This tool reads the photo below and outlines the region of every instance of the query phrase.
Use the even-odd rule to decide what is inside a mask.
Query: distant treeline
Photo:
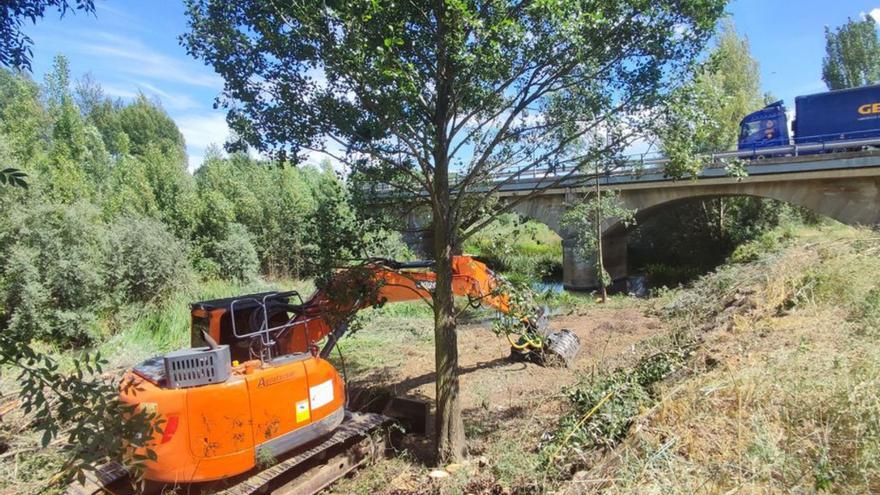
[[[366,229],[349,202],[347,190],[330,166],[283,166],[238,154],[225,158],[218,150],[210,151],[193,175],[188,171],[184,139],[176,125],[159,104],[141,95],[129,103],[105,96],[100,86],[87,78],[71,84],[66,60],[60,57],[42,85],[21,74],[0,70],[0,168],[15,167],[28,173],[29,189],[0,188],[0,329],[26,339],[41,338],[62,344],[85,345],[96,339],[102,315],[126,304],[153,302],[199,278],[248,279],[263,275],[274,277],[314,277],[329,269],[335,260],[364,254],[365,240],[377,241],[376,229]],[[381,240],[384,254],[396,254],[405,249],[392,234]]]

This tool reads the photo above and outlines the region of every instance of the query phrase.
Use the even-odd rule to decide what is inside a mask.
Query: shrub
[[[875,333],[880,332],[880,287],[876,287],[870,291],[856,312],[856,320],[864,330]]]
[[[107,271],[110,286],[115,293],[112,297],[121,302],[144,302],[163,297],[186,284],[189,279],[190,272],[186,255],[187,249],[185,245],[167,230],[164,224],[156,220],[144,218],[125,217],[119,219],[111,226],[109,238],[110,249],[107,260]]]
[[[106,285],[103,259],[106,254],[106,229],[95,208],[85,205],[42,204],[13,209],[5,229],[2,248],[9,253],[0,272],[0,302],[4,308],[1,324],[7,324],[10,331],[21,335],[23,339],[40,338],[64,345],[87,344],[94,338],[94,312],[105,298]]]
[[[245,281],[253,280],[258,274],[260,266],[259,258],[251,236],[247,229],[241,224],[234,223],[230,225],[229,230],[226,237],[220,241],[215,243],[213,247],[214,259],[218,266],[219,275],[224,278]]]

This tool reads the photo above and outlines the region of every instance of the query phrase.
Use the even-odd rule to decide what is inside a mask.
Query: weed
[[[272,453],[269,449],[259,448],[256,453],[256,464],[259,469],[265,469],[269,467],[274,466],[278,462],[276,457]]]
[[[654,384],[660,399],[650,414],[637,419],[639,426],[615,452],[613,468],[589,473],[589,478],[611,479],[602,489],[606,493],[769,492],[808,492],[876,493],[880,488],[880,405],[874,392],[880,385],[880,351],[875,342],[880,303],[880,285],[875,278],[880,266],[875,254],[880,245],[868,231],[826,224],[817,230],[798,229],[773,252],[757,252],[751,261],[724,267],[696,282],[692,288],[666,292],[658,309],[672,327],[700,337],[718,365],[675,382]]]

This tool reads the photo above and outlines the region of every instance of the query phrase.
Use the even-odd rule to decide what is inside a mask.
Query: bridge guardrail
[[[822,152],[853,148],[861,148],[869,146],[880,146],[880,138],[863,138],[859,139],[820,141],[763,148],[754,148],[750,150],[718,152],[701,156],[707,159],[708,164],[704,169],[716,168],[724,164],[724,160],[735,159],[757,159],[767,156],[790,157],[797,157],[804,153]],[[571,174],[572,179],[586,174],[571,173],[571,168],[538,167],[527,170],[520,170],[500,171],[489,175],[489,181],[495,183],[508,180],[512,177],[518,177],[517,180],[557,178]],[[614,172],[606,173],[606,177],[610,177],[631,175],[636,170],[643,172],[656,171],[671,161],[667,157],[661,157],[645,159],[646,154],[640,154],[623,157],[623,165],[617,168]],[[393,186],[383,183],[376,183],[373,189],[378,192],[386,192],[395,190]],[[637,155],[641,158],[631,158]]]

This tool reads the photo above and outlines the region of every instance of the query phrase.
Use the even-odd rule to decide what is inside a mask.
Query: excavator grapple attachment
[[[533,362],[542,366],[559,367],[571,367],[580,350],[580,339],[574,332],[568,329],[563,329],[556,331],[551,330],[548,316],[550,312],[546,306],[537,311],[536,317],[530,322],[531,332],[537,336],[540,345],[512,346],[511,351],[511,358],[518,360]]]
[[[563,329],[558,331],[550,333],[546,338],[545,355],[550,355],[550,359],[561,359],[565,366],[570,367],[573,363],[580,349],[580,341],[577,335],[569,329]],[[545,356],[545,364],[551,364],[547,356]]]

